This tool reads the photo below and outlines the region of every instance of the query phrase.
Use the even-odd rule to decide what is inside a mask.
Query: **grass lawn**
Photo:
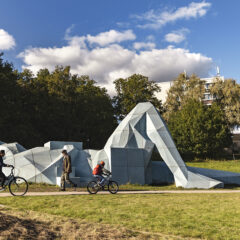
[[[207,160],[209,161],[199,162],[186,162],[187,165],[193,167],[207,168],[212,169],[227,171],[236,172],[240,172],[240,160],[231,160],[221,161]]]
[[[120,191],[129,191],[133,190],[136,191],[145,190],[143,191],[150,190],[148,191],[155,190],[174,190],[178,189],[182,190],[182,188],[176,188],[176,187],[173,183],[172,185],[156,186],[144,185],[134,184],[126,184],[124,185],[120,185],[119,188]],[[55,192],[59,190],[59,187],[55,185],[53,185],[42,183],[29,183],[29,187],[28,191],[31,192]],[[78,186],[77,191],[87,191],[86,187],[79,187]],[[73,191],[73,188],[66,188],[66,191]]]
[[[26,214],[30,217],[29,211],[43,215],[61,217],[77,221],[83,221],[94,226],[102,224],[103,229],[105,225],[112,226],[113,231],[121,228],[131,232],[135,239],[144,239],[144,234],[148,234],[148,239],[177,239],[177,236],[186,237],[191,237],[203,239],[239,239],[240,233],[240,194],[233,193],[227,194],[169,194],[143,195],[139,194],[135,195],[92,195],[70,196],[21,197],[6,197],[0,198],[0,204],[1,204]]]

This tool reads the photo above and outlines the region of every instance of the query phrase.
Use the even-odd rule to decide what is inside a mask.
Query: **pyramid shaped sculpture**
[[[144,163],[142,165],[145,171],[149,163],[154,144],[162,158],[172,173],[177,187],[190,188],[209,188],[222,185],[221,182],[193,172],[188,170],[178,151],[167,127],[156,108],[151,103],[147,102],[148,103],[139,103],[123,120],[108,140],[104,148],[108,159],[110,160],[112,166],[116,165],[116,160],[112,157],[113,149],[122,149],[123,152],[127,149],[136,151],[136,149],[143,149],[143,159]],[[134,158],[134,153],[131,151],[125,155],[131,154],[127,165],[133,166],[132,171],[140,169],[138,159]],[[145,180],[148,178],[145,175]],[[139,157],[140,153],[137,157]]]
[[[181,157],[178,151],[167,127],[156,108],[150,102],[140,103],[125,117],[112,134],[102,150],[82,150],[82,142],[48,142],[44,146],[26,150],[21,145],[13,144],[4,144],[0,145],[0,150],[4,148],[7,152],[5,162],[14,165],[16,174],[25,177],[28,181],[37,182],[43,182],[52,184],[56,184],[61,174],[62,164],[62,157],[61,152],[64,147],[72,157],[73,172],[72,175],[73,179],[76,183],[87,182],[92,179],[92,169],[101,161],[105,161],[105,167],[111,171],[115,180],[122,184],[128,183],[149,184],[153,183],[153,176],[163,183],[162,169],[166,169],[174,180],[177,187],[190,188],[203,188],[222,187],[224,182],[231,184],[240,184],[240,174],[228,172],[187,167]],[[165,163],[164,168],[159,165],[154,164],[150,159],[154,148],[156,148]]]

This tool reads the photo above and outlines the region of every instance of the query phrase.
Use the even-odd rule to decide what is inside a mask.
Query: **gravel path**
[[[240,193],[240,190],[163,190],[159,191],[120,191],[116,194],[207,194],[214,194],[233,193]],[[58,196],[65,195],[89,195],[89,193],[88,192],[80,191],[75,191],[69,192],[71,191],[68,191],[64,192],[29,192],[24,196],[53,196],[60,195]],[[9,193],[5,192],[1,192],[0,195],[0,197],[6,197],[13,196]],[[109,192],[105,191],[101,191],[96,194],[110,194]]]

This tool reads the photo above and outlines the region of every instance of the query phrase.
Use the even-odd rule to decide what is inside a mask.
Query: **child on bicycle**
[[[2,171],[2,167],[9,167],[12,165],[8,165],[4,163],[3,162],[3,157],[5,156],[5,152],[4,150],[0,150],[0,189],[3,188],[4,180],[5,182],[6,177]]]
[[[104,168],[105,162],[103,161],[101,161],[100,164],[97,164],[92,173],[94,176],[95,177],[100,179],[100,186],[104,186],[105,180],[104,176],[101,175],[105,174],[106,175],[111,174],[111,172]]]

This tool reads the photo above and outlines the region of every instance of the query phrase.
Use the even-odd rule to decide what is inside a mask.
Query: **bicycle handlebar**
[[[112,175],[112,173],[102,173],[103,175],[108,176]]]

